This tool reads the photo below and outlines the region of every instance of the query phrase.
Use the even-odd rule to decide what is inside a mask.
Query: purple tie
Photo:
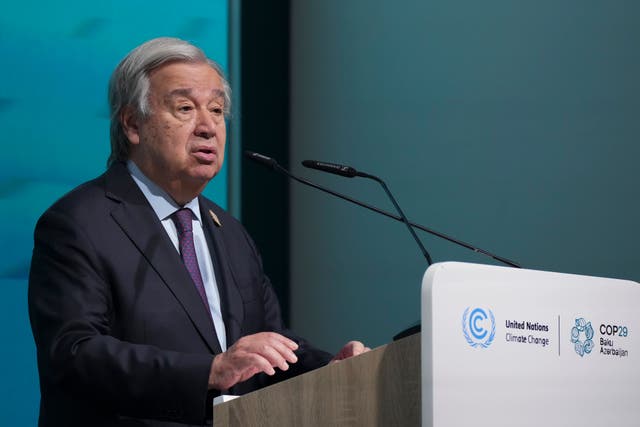
[[[176,211],[171,217],[176,226],[179,243],[179,250],[183,261],[205,305],[210,316],[209,305],[199,267],[194,244],[192,225],[193,212],[188,208],[183,208]]]

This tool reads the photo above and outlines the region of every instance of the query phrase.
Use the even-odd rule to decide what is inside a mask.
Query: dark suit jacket
[[[202,425],[209,414],[213,393],[206,391],[212,358],[221,351],[212,323],[183,263],[156,215],[122,163],[117,163],[101,176],[77,188],[58,201],[44,213],[37,224],[29,284],[29,312],[37,350],[41,393],[40,426],[78,426],[171,425],[175,422]],[[313,347],[284,329],[276,296],[263,271],[260,257],[252,241],[241,224],[208,199],[200,197],[199,202],[219,288],[229,347],[242,336],[264,331],[277,331],[299,342],[299,362],[274,378],[260,374],[234,387],[229,393],[243,394],[285,377],[292,376],[326,364],[331,356]],[[221,220],[220,228],[212,220],[210,209]]]

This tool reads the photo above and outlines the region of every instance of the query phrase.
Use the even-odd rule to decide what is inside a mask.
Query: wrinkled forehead
[[[150,80],[165,79],[192,78],[199,77],[208,78],[220,83],[222,80],[222,76],[217,68],[210,63],[205,61],[177,61],[169,61],[151,69],[147,72],[147,76]]]
[[[149,79],[151,90],[155,95],[164,98],[187,97],[191,97],[195,95],[205,95],[211,97],[224,97],[225,93],[223,79],[219,72],[209,64],[205,62],[171,62],[173,63],[164,64],[150,72]]]

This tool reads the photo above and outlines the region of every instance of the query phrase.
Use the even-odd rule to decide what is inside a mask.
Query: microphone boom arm
[[[399,216],[355,199],[294,175],[280,165],[275,159],[255,153],[249,151],[245,151],[245,155],[249,158],[275,170],[300,183],[314,188],[344,200],[393,219],[402,223],[403,219]],[[410,221],[406,221],[410,226],[418,229],[473,251],[484,255],[509,266],[517,268],[523,268],[515,262],[491,253],[487,251],[469,244],[427,227]]]

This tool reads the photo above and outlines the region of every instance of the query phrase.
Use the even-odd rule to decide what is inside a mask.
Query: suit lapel
[[[201,196],[199,202],[207,242],[212,251],[212,255],[218,288],[220,293],[221,301],[221,309],[225,325],[227,341],[227,347],[229,347],[241,337],[242,331],[241,327],[244,314],[244,308],[237,284],[231,269],[229,262],[229,256],[223,236],[223,230],[224,224],[220,224],[217,216],[214,212],[210,203]]]
[[[111,213],[113,218],[136,246],[185,310],[203,339],[214,354],[220,353],[221,349],[210,317],[180,257],[155,213],[141,191],[130,176],[124,165],[115,165],[107,172],[105,185],[107,190],[107,196],[121,202]]]

